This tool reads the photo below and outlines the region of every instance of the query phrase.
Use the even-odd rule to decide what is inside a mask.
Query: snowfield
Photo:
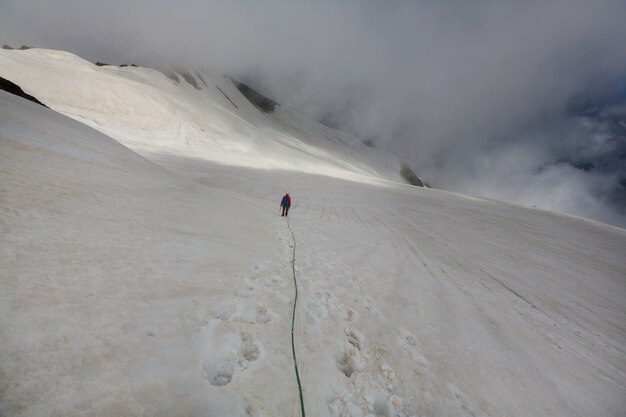
[[[294,294],[292,267],[293,240],[286,219],[279,217],[279,198],[288,191],[294,199],[288,222],[296,241],[295,273],[299,289],[294,334],[307,416],[625,416],[626,400],[626,230],[575,217],[401,184],[397,172],[399,161],[285,108],[266,115],[250,104],[227,79],[204,73],[201,90],[145,68],[96,67],[66,52],[33,49],[26,51],[0,51],[0,74],[49,106],[50,110],[0,90],[0,416],[300,416],[300,407],[291,351],[291,328]]]
[[[179,75],[177,83],[158,71],[146,68],[106,66],[99,67],[67,52],[35,49],[24,51],[0,50],[0,76],[20,85],[26,92],[36,92],[36,97],[51,108],[106,134],[144,155],[174,155],[229,165],[271,169],[285,169],[326,175],[360,181],[370,181],[372,177],[400,180],[399,173],[400,165],[396,158],[375,151],[351,136],[306,119],[294,110],[279,108],[271,118],[263,114],[242,95],[227,77],[213,75],[208,71],[194,72],[200,90],[196,89]],[[357,149],[344,145],[349,140]]]

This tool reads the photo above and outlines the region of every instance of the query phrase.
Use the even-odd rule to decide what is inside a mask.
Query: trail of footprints
[[[256,327],[270,325],[277,316],[267,304],[274,306],[286,305],[291,302],[287,278],[281,274],[284,265],[269,265],[261,263],[253,267],[250,276],[239,281],[230,296],[216,295],[214,299],[198,305],[190,320],[198,351],[202,377],[215,387],[227,387],[238,375],[247,371],[263,356],[263,348]],[[308,300],[304,312],[305,321],[310,328],[323,326],[331,313],[339,313],[343,322],[348,325],[344,330],[343,343],[335,356],[337,370],[349,388],[344,394],[329,401],[327,405],[332,416],[362,415],[367,416],[404,416],[400,383],[393,368],[383,362],[384,350],[374,343],[368,344],[364,335],[353,326],[360,321],[360,312],[344,305],[340,306],[334,293],[319,288],[329,284],[320,279],[313,299]],[[426,363],[417,348],[417,340],[411,333],[401,328],[396,341],[404,350],[408,351],[417,362]],[[366,296],[361,300],[362,314],[375,317],[381,317],[371,296]],[[290,256],[286,251],[285,258]]]
[[[222,354],[205,361],[202,366],[202,375],[211,385],[219,387],[224,386],[230,383],[236,370],[241,371],[247,369],[250,363],[255,361],[259,358],[260,352],[260,345],[254,335],[244,331],[227,336],[227,339],[234,340],[236,344],[231,346],[230,352],[222,352]]]
[[[372,296],[361,291],[350,267],[338,260],[333,249],[323,246],[302,255],[302,263],[308,272],[303,278],[305,293],[311,295],[305,298],[304,317],[308,332],[316,333],[320,335],[335,334],[342,339],[337,343],[331,338],[329,346],[335,346],[334,358],[338,384],[337,396],[328,400],[326,404],[330,415],[335,417],[356,416],[392,416],[397,417],[406,416],[406,404],[403,404],[403,386],[393,367],[385,362],[386,350],[376,341],[368,341],[359,327],[361,320],[379,320],[382,316]],[[416,338],[408,332],[401,330],[396,342],[419,356]],[[313,240],[324,242],[323,235]],[[350,305],[344,304],[341,300],[346,300]]]
[[[336,356],[337,368],[345,378],[349,380],[350,389],[343,395],[328,402],[328,408],[332,416],[338,417],[349,416],[386,416],[401,417],[406,415],[403,411],[403,403],[401,395],[401,385],[393,368],[382,361],[383,352],[376,352],[384,350],[376,345],[367,346],[364,335],[360,332],[351,328],[344,329],[345,338],[343,348]],[[406,331],[402,331],[403,339],[406,338],[411,342],[415,343],[415,337]],[[354,314],[353,310],[347,309],[347,316],[351,319]]]
[[[224,387],[231,383],[237,374],[245,372],[263,355],[263,347],[255,327],[269,325],[277,315],[264,303],[276,305],[289,303],[291,299],[277,290],[286,285],[285,279],[280,276],[278,267],[271,268],[262,263],[254,266],[250,277],[244,279],[234,288],[231,297],[216,296],[214,300],[208,300],[203,303],[196,303],[196,310],[189,320],[193,330],[192,334],[198,351],[202,377],[215,387]]]
[[[363,333],[347,326],[344,330],[344,343],[336,355],[336,365],[345,383],[346,390],[340,395],[327,402],[331,417],[357,416],[372,417],[407,417],[415,415],[417,410],[423,411],[425,404],[404,403],[405,392],[403,383],[392,366],[384,360],[387,355],[385,347],[376,343],[368,343]],[[420,352],[418,339],[408,330],[400,328],[395,339],[395,344],[411,355],[412,365],[422,376],[419,384],[428,402],[436,404],[434,410],[439,406],[447,410],[456,408],[465,415],[480,416],[479,408],[462,392],[452,384],[440,380],[430,372],[430,363]],[[344,320],[348,323],[357,314],[350,309],[346,309]],[[430,409],[430,413],[438,413]]]
[[[356,372],[362,370],[365,366],[365,361],[361,354],[361,349],[363,345],[364,338],[362,334],[354,330],[346,330],[347,343],[343,351],[338,354],[337,363],[338,368],[345,376],[349,378]]]

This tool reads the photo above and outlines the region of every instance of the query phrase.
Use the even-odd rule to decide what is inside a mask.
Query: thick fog
[[[619,0],[509,0],[388,1],[346,0],[303,2],[270,0],[262,1],[168,1],[0,0],[0,43],[25,44],[72,51],[89,60],[157,66],[206,66],[246,79],[279,102],[298,108],[325,123],[348,130],[402,156],[422,178],[435,187],[562,211],[626,227],[626,2]]]

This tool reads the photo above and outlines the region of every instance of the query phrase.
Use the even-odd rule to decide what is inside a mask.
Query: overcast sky
[[[626,0],[413,0],[409,1],[335,0],[301,2],[290,0],[239,1],[79,0],[0,0],[0,43],[25,44],[72,51],[89,60],[157,66],[178,65],[203,65],[249,79],[282,103],[299,108],[317,118],[349,130],[403,156],[424,179],[436,187],[558,210],[626,227]]]

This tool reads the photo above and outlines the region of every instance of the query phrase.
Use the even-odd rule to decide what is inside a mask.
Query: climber
[[[285,218],[288,214],[289,209],[291,205],[291,199],[288,193],[286,193],[283,197],[281,201],[280,205],[282,209],[282,213],[281,216]]]

